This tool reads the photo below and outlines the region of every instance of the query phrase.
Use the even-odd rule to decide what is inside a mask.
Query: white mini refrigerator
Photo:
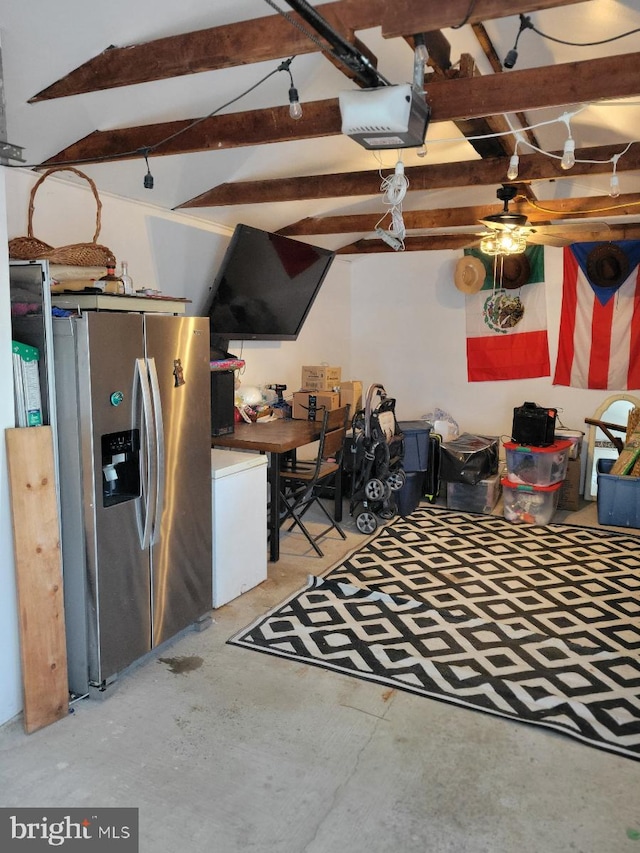
[[[265,455],[213,448],[211,452],[213,546],[213,607],[218,608],[267,579],[267,459]]]

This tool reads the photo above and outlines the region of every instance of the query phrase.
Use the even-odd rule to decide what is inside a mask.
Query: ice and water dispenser
[[[107,507],[138,498],[141,493],[140,470],[139,458],[140,452],[140,437],[138,428],[102,435],[101,444],[103,479],[103,506]]]

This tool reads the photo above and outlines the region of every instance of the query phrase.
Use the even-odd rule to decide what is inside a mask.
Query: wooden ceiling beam
[[[460,250],[469,246],[471,235],[449,234],[436,234],[434,235],[410,236],[406,237],[404,242],[406,251]],[[635,239],[640,239],[640,221],[631,224],[617,225],[611,225],[606,232],[606,237],[601,236],[603,232],[587,231],[574,233],[572,237],[574,242],[587,242],[603,240],[612,241]],[[340,255],[349,254],[360,255],[364,254],[388,252],[396,252],[380,239],[372,238],[366,238],[348,244],[338,249],[336,253]]]
[[[459,26],[463,23],[473,24],[496,18],[502,18],[583,2],[583,0],[527,0],[523,3],[519,0],[479,0],[470,4],[469,0],[449,0],[445,3],[440,0],[394,0],[393,4],[388,2],[384,8],[382,19],[382,34],[385,39],[408,35],[413,33]]]
[[[166,37],[143,43],[124,46],[110,45],[99,54],[51,85],[31,97],[30,103],[248,64],[281,59],[285,56],[317,52],[319,47],[281,15],[268,15],[263,17]],[[384,37],[409,36],[419,32],[429,33],[458,24],[464,19],[469,5],[468,0],[451,0],[445,4],[438,0],[404,0],[390,4],[384,0],[336,0],[316,7],[325,20],[351,43],[360,46],[354,36],[356,31],[381,26]],[[581,0],[478,0],[468,20],[470,24],[478,24],[485,20],[572,4]],[[291,17],[301,23],[300,17],[289,11]]]
[[[379,195],[380,189],[380,170],[365,171],[238,182],[223,183],[180,205],[181,208],[226,206],[241,204],[270,203],[299,200]],[[409,181],[408,191],[412,192],[480,185],[498,185],[506,182],[507,164],[504,157],[489,159],[406,167],[405,173]],[[621,145],[576,149],[576,160],[598,161],[586,163],[577,162],[569,172],[560,168],[559,161],[538,153],[520,156],[518,184],[608,173],[611,169],[610,158],[621,151]],[[632,146],[618,163],[617,172],[640,170],[640,146]]]
[[[519,196],[510,206],[511,211],[526,214],[531,226],[564,218],[579,219],[600,218],[607,216],[640,215],[640,194],[628,194],[615,199],[608,197],[591,197],[530,203]],[[497,202],[492,205],[458,207],[430,210],[413,210],[403,211],[403,220],[407,231],[477,226],[480,220],[500,211],[501,205]],[[360,233],[373,231],[379,222],[381,212],[370,214],[350,214],[337,216],[309,217],[289,226],[279,229],[278,233],[284,236],[303,236],[342,233]]]
[[[318,52],[318,46],[282,16],[277,14],[153,40],[149,42],[120,47],[112,45],[30,99],[30,103],[180,76],[267,61],[275,61],[287,56]],[[344,38],[365,51],[354,35],[355,30],[379,26],[384,0],[338,0],[318,6],[318,11]],[[296,13],[289,12],[291,18],[310,29]]]
[[[541,108],[640,95],[640,74],[619,74],[620,67],[640,69],[640,53],[621,55],[488,76],[458,79],[434,79],[426,96],[432,108],[432,121],[454,121]],[[150,156],[158,156],[336,135],[341,132],[341,118],[337,99],[304,103],[305,117],[301,122],[292,122],[285,106],[211,117],[95,132],[66,148],[46,161],[46,165],[78,160],[92,162],[107,158],[131,159],[140,156],[141,149],[159,147],[148,152]]]

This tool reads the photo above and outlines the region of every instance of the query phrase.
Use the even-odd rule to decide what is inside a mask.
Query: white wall
[[[416,419],[438,407],[450,413],[464,432],[510,436],[514,408],[527,400],[558,409],[559,418],[566,427],[589,432],[584,422],[612,392],[591,391],[552,385],[552,377],[512,381],[468,383],[466,369],[465,296],[455,288],[453,275],[461,251],[387,253],[363,257],[352,264],[351,290],[352,306],[352,373],[366,383],[379,382],[395,400],[398,420]],[[562,249],[545,247],[545,271],[548,330],[552,376],[555,365],[562,292]]]

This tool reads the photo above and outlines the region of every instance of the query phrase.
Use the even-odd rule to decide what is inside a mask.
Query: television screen
[[[238,223],[225,254],[222,264],[213,284],[205,313],[209,317],[212,338],[231,340],[295,340],[298,335],[335,256],[335,252]]]

